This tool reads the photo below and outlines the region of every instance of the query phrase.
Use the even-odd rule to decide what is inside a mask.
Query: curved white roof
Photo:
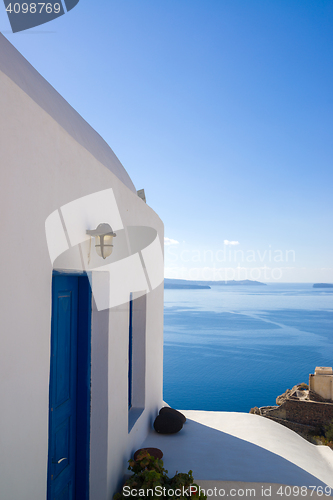
[[[112,172],[132,191],[136,193],[136,190],[128,174],[112,150],[102,138],[67,102],[33,67],[11,44],[1,33],[0,35],[0,70],[5,74],[47,113],[76,141],[87,150],[99,161]]]
[[[195,480],[250,482],[306,486],[317,486],[328,485],[333,489],[333,451],[326,446],[315,446],[284,426],[261,416],[243,413],[181,410],[188,420],[178,434],[164,435],[151,431],[141,447],[157,447],[163,451],[164,465],[171,475],[192,469]]]

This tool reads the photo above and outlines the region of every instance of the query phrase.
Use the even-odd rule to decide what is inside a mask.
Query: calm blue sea
[[[247,412],[254,406],[274,405],[277,395],[300,382],[308,382],[309,373],[313,373],[315,366],[333,366],[333,289],[314,289],[311,284],[279,284],[263,286],[215,287],[210,290],[165,290],[164,335],[164,400],[174,408]]]

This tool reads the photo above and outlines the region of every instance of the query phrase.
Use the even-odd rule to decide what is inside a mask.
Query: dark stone
[[[181,419],[176,415],[171,414],[167,412],[157,416],[155,420],[153,425],[156,432],[163,434],[171,434],[179,432],[183,428],[183,423]]]
[[[159,412],[160,415],[165,414],[169,414],[174,415],[181,419],[182,423],[184,424],[186,421],[186,417],[180,412],[172,408],[168,407],[162,407]]]

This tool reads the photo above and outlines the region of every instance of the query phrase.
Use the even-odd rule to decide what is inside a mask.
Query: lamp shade
[[[86,233],[91,236],[95,237],[95,246],[97,254],[104,259],[111,255],[113,248],[113,238],[117,235],[113,231],[110,225],[106,223],[102,223],[94,230],[87,230]]]

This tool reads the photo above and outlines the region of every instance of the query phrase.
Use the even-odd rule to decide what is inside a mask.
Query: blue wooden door
[[[51,346],[50,391],[49,436],[48,483],[48,500],[72,500],[76,498],[75,487],[76,455],[77,370],[78,305],[78,277],[68,276],[54,276],[52,284],[52,313]]]

